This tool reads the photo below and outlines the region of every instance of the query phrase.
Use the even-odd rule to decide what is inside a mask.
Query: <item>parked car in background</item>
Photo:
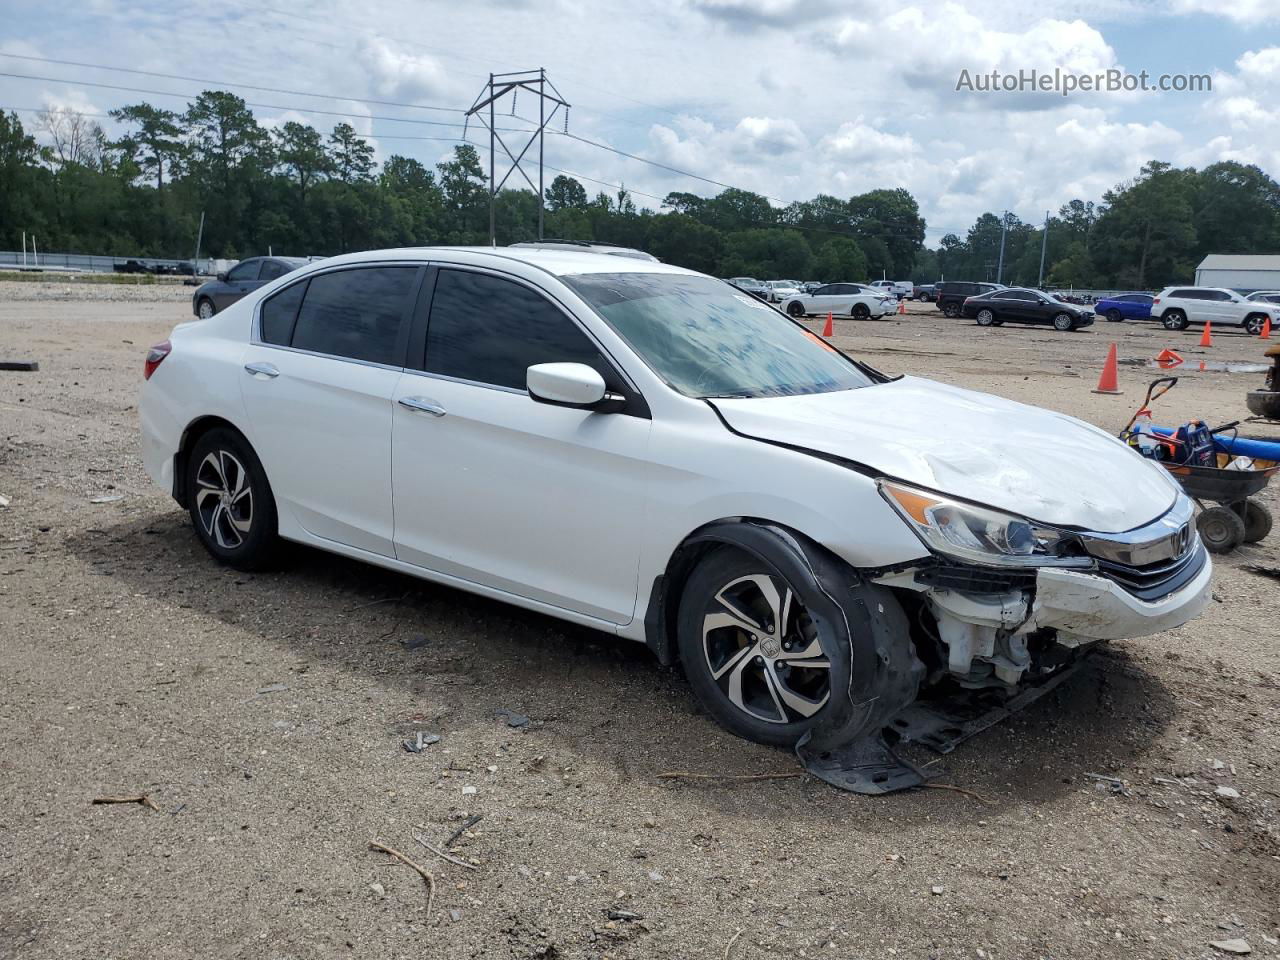
[[[961,317],[963,303],[968,298],[1004,288],[1002,284],[986,282],[943,281],[935,284],[935,305],[946,316],[952,318]]]
[[[727,282],[744,291],[766,300],[769,300],[769,288],[765,282],[749,277],[737,277],[730,278]]]
[[[824,284],[818,281],[807,281],[802,285],[801,292],[808,294],[811,293],[818,288],[824,285]]]
[[[146,354],[138,409],[142,459],[149,476],[188,513],[195,537],[216,561],[243,570],[270,565],[285,540],[505,602],[647,646],[663,664],[679,663],[707,714],[738,736],[788,749],[805,742],[853,743],[879,732],[931,685],[987,691],[999,702],[1048,678],[1099,642],[1166,632],[1196,617],[1210,600],[1212,565],[1192,522],[1194,506],[1165,470],[1094,427],[1062,414],[912,376],[889,377],[847,356],[777,312],[710,277],[670,265],[586,252],[418,247],[343,255],[276,278],[204,323],[182,323]],[[173,570],[194,591],[212,574],[201,564]],[[307,575],[288,587],[303,594],[327,588]],[[1104,658],[1098,671],[1125,669],[1125,658]],[[263,592],[287,585],[273,576],[254,585]]]
[[[824,315],[828,313],[851,316],[856,319],[878,318],[894,312],[895,299],[879,291],[854,283],[838,283],[819,286],[812,294],[795,294],[784,299],[778,306],[794,319],[810,315]]]
[[[310,262],[305,258],[283,257],[254,257],[243,260],[227,271],[218,273],[216,278],[201,285],[192,293],[192,311],[198,318],[207,319],[269,282]]]
[[[113,272],[128,274],[144,274],[152,272],[150,267],[146,262],[136,259],[128,259],[124,264],[116,263],[112,265]]]
[[[1250,301],[1264,301],[1270,303],[1280,304],[1280,291],[1256,291],[1248,295],[1246,299]]]
[[[777,304],[781,303],[788,298],[800,295],[801,291],[795,281],[785,280],[773,280],[765,282],[768,289],[767,299],[771,302]]]
[[[1094,311],[1096,315],[1105,317],[1109,322],[1120,322],[1124,320],[1151,319],[1151,308],[1154,298],[1151,294],[1139,293],[1128,293],[1100,299],[1094,305]]]
[[[1153,316],[1158,317],[1165,328],[1174,331],[1186,329],[1189,325],[1209,323],[1221,327],[1236,326],[1253,335],[1260,334],[1268,318],[1273,327],[1280,323],[1280,306],[1261,300],[1248,300],[1236,292],[1226,288],[1169,286],[1154,297],[1151,311]]]
[[[936,299],[936,284],[921,284],[914,287],[912,297],[919,302],[931,302]]]
[[[579,241],[550,238],[545,238],[541,240],[517,242],[508,246],[519,248],[573,250],[593,252],[654,262],[660,262],[657,257],[639,249],[598,241]]]
[[[1007,322],[1035,324],[1050,324],[1058,331],[1065,332],[1091,325],[1094,319],[1093,312],[1079,305],[1067,303],[1048,293],[1030,288],[1003,288],[968,298],[961,304],[964,317],[974,318],[979,326],[999,326]]]
[[[885,280],[873,281],[867,285],[881,290],[899,300],[911,296],[915,286],[909,281],[890,281],[886,279]]]

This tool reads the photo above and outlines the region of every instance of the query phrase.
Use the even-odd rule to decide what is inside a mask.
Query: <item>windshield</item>
[[[723,282],[699,275],[623,273],[570,275],[561,278],[601,316],[661,378],[679,392],[691,397],[766,397],[831,392],[870,385],[873,381],[856,364],[780,313]]]

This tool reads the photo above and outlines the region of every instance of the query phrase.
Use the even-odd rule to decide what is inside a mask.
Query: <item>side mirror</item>
[[[220,271],[216,273],[216,280],[226,282],[228,275],[226,271]]]
[[[604,380],[600,373],[586,364],[560,362],[531,365],[527,371],[527,389],[531,399],[538,402],[579,409],[600,409],[606,401],[618,399],[615,395],[609,394]]]

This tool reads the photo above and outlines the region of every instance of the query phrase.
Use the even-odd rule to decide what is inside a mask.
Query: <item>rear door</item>
[[[261,285],[259,280],[260,270],[263,262],[261,258],[250,258],[239,263],[228,272],[226,279],[214,293],[213,298],[219,311],[236,302]]]
[[[371,264],[319,273],[284,287],[260,305],[253,341],[245,353],[242,392],[250,419],[251,439],[269,477],[279,509],[310,535],[384,556],[394,556],[391,446],[393,395],[403,369],[411,310],[426,268],[418,264]]]
[[[651,422],[645,402],[566,309],[527,281],[482,270],[442,266],[434,273],[423,353],[413,359],[396,391],[394,409],[395,548],[401,560],[469,582],[615,624],[628,623],[635,614],[639,549],[645,522],[646,462]],[[544,362],[583,362],[600,371],[611,391],[628,396],[625,413],[599,413],[535,402],[526,391],[527,367]]]

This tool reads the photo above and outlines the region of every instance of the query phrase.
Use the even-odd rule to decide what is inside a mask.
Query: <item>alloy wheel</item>
[[[235,549],[243,544],[252,527],[253,517],[253,495],[247,472],[239,459],[226,450],[214,450],[203,459],[196,473],[196,509],[205,534],[219,546],[225,549]]]
[[[781,579],[761,573],[737,578],[720,589],[708,603],[703,617],[702,636],[703,653],[712,678],[733,707],[763,722],[785,724],[810,718],[825,706],[830,694],[830,663],[821,648],[815,625],[792,589]]]
[[[977,313],[976,320],[977,324],[981,326],[988,326],[992,325],[995,319],[995,315],[993,311],[985,307]]]

